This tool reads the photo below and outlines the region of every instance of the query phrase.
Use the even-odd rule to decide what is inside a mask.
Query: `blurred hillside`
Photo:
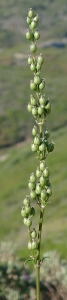
[[[41,2],[41,0],[34,0],[34,2],[31,2],[31,0],[25,1],[27,0],[9,0],[11,1],[5,0],[1,0],[0,3],[0,26],[1,30],[0,39],[0,43],[1,47],[12,47],[18,44],[19,43],[21,43],[22,39],[25,40],[25,32],[26,24],[25,19],[27,15],[27,11],[31,6],[32,5],[33,10],[34,8],[35,13],[38,13],[40,18],[40,29],[42,32],[42,36],[40,37],[45,39],[52,38],[60,38],[67,37],[67,2],[66,0],[62,1],[58,0],[49,0]]]
[[[29,7],[31,7],[31,1],[21,0],[9,0],[1,0],[0,3],[0,147],[14,144],[27,138],[31,135],[31,129],[33,125],[33,118],[27,111],[27,103],[29,100],[30,89],[29,88],[29,83],[32,76],[31,72],[27,63],[27,59],[29,52],[29,43],[26,41],[25,34],[27,26],[26,21],[27,12]],[[49,125],[51,129],[56,129],[63,126],[67,125],[67,84],[66,80],[67,74],[67,47],[65,46],[67,42],[67,1],[57,1],[53,0],[43,1],[42,4],[40,0],[34,1],[32,4],[35,14],[39,13],[39,25],[41,37],[38,43],[38,53],[43,52],[44,58],[44,66],[42,72],[42,77],[46,77],[46,87],[45,89],[46,97],[50,97],[52,105],[52,114],[49,119],[48,125]],[[49,47],[51,44],[51,40],[53,46],[46,48],[45,44],[47,40]],[[58,48],[54,47],[56,40]]]

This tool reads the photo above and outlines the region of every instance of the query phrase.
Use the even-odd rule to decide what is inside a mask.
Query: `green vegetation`
[[[2,300],[2,295],[4,300],[10,300],[14,299],[19,300],[24,299],[31,300],[35,299],[36,295],[35,273],[35,271],[31,271],[29,267],[29,265],[24,265],[24,261],[23,259],[21,260],[17,257],[15,253],[15,249],[16,245],[11,243],[2,243],[0,246],[0,262],[1,260],[0,269],[0,299]],[[60,300],[61,295],[62,296],[62,300],[66,299],[67,291],[67,261],[65,260],[60,260],[60,258],[59,254],[55,251],[51,251],[47,253],[44,253],[45,256],[49,255],[49,259],[46,259],[41,267],[41,299],[43,299],[44,300],[44,294],[45,296],[45,300],[52,300],[50,299]],[[45,268],[45,273],[44,271]]]
[[[12,47],[18,43],[20,44],[22,39],[25,41],[25,30],[26,24],[25,19],[27,15],[27,11],[31,6],[31,0],[25,1],[27,0],[18,0],[9,0],[11,1],[5,0],[0,0],[0,16],[1,24],[0,43],[1,47]],[[32,2],[32,7],[34,11],[39,14],[40,18],[40,30],[42,30],[41,38],[43,42],[43,39],[60,38],[67,37],[67,1],[65,0],[60,2],[60,0],[50,0],[44,1],[41,4],[41,0],[34,0],[33,4]]]

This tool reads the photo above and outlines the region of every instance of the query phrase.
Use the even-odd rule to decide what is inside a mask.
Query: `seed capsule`
[[[33,136],[36,136],[38,132],[38,130],[36,126],[34,124],[33,130],[32,128],[32,132]]]
[[[46,146],[45,143],[43,143],[39,146],[39,150],[42,152],[46,150]]]
[[[28,17],[32,19],[34,17],[34,13],[31,7],[28,12]]]
[[[30,102],[32,106],[36,106],[37,105],[37,101],[35,97],[31,96],[30,98]]]
[[[31,235],[32,239],[35,239],[37,235],[36,229],[34,227],[32,231],[31,230]]]
[[[38,30],[34,32],[34,37],[37,41],[40,37],[40,34]]]
[[[39,136],[35,136],[34,139],[34,144],[39,146],[40,142]]]
[[[39,167],[36,169],[36,174],[37,178],[41,178],[40,177],[42,173],[42,172]]]
[[[32,42],[30,46],[30,48],[31,52],[35,53],[37,49],[36,44]]]
[[[40,185],[43,187],[44,186],[46,182],[44,176],[43,178],[43,174],[40,178]]]
[[[30,197],[27,196],[23,201],[24,206],[29,205],[30,205]]]
[[[43,56],[42,55],[41,53],[40,55],[39,55],[37,60],[40,65],[43,64],[44,60]]]
[[[32,225],[32,221],[29,217],[26,222],[26,226],[30,227]]]
[[[44,89],[45,85],[45,79],[42,79],[41,83],[39,85],[39,89],[42,90]]]
[[[31,191],[30,194],[31,199],[34,199],[32,200],[36,199],[36,192],[35,191]]]
[[[28,103],[27,108],[30,113],[32,111],[32,107],[30,103]]]
[[[45,189],[41,191],[41,198],[42,200],[46,200],[47,196],[46,191]]]
[[[33,19],[30,25],[31,30],[35,29],[37,24],[35,23],[37,22]]]
[[[43,107],[39,106],[38,109],[38,114],[41,115],[43,114]]]
[[[50,196],[52,195],[52,190],[49,186],[47,189],[47,195]]]
[[[36,85],[32,79],[30,82],[30,86],[31,90],[32,90],[36,91],[37,89]]]
[[[33,62],[33,58],[32,60],[31,54],[28,58],[28,63],[30,66]]]
[[[28,249],[31,250],[32,248],[32,244],[29,240],[28,245]]]
[[[31,183],[35,183],[36,182],[36,178],[33,172],[30,176],[30,181]]]
[[[49,171],[48,167],[46,167],[43,172],[44,177],[47,178],[49,177]]]
[[[36,67],[33,61],[30,66],[31,71],[34,72],[36,69]]]
[[[39,100],[40,105],[44,105],[43,106],[46,104],[45,95],[43,97],[42,94]]]
[[[32,114],[35,118],[37,116],[38,112],[37,107],[33,107],[32,110]]]
[[[25,207],[22,207],[21,209],[21,213],[22,217],[24,217],[25,219],[26,215]]]
[[[39,85],[41,81],[41,77],[40,79],[39,75],[35,75],[34,78],[34,83],[37,85]]]
[[[38,150],[38,145],[35,145],[33,142],[31,145],[31,148],[33,152],[37,152]]]
[[[26,37],[29,41],[30,40],[33,38],[33,35],[28,29],[26,33]]]
[[[39,195],[41,194],[41,187],[39,183],[37,183],[36,188],[36,194]]]
[[[37,248],[37,242],[33,240],[32,243],[32,250],[36,250]]]
[[[25,208],[26,214],[30,214],[31,212],[31,206],[27,205]]]
[[[35,188],[35,183],[34,183],[30,181],[28,182],[28,186],[30,190],[34,190]]]
[[[31,20],[28,16],[27,18],[27,24],[30,25],[31,21]]]
[[[45,163],[44,162],[40,162],[40,170],[44,171],[45,165]]]

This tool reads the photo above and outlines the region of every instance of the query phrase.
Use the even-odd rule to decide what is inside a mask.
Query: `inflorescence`
[[[32,218],[35,214],[35,209],[31,205],[31,200],[35,200],[38,205],[39,205],[40,209],[40,211],[45,208],[45,207],[49,200],[50,195],[51,197],[52,191],[51,184],[49,178],[49,169],[46,165],[45,161],[48,154],[48,153],[53,151],[54,147],[54,142],[50,140],[50,133],[48,129],[46,127],[44,131],[44,124],[46,121],[46,117],[51,111],[51,104],[49,98],[47,100],[43,91],[45,87],[45,78],[41,78],[41,70],[44,60],[42,53],[40,53],[37,57],[36,54],[37,47],[36,44],[37,40],[40,38],[40,34],[36,27],[38,23],[38,19],[39,19],[38,15],[34,15],[34,13],[32,9],[28,10],[27,23],[29,26],[29,28],[26,33],[26,37],[30,42],[30,49],[31,53],[28,58],[28,63],[30,67],[30,69],[33,73],[34,75],[33,80],[30,81],[30,88],[32,92],[33,90],[33,96],[31,93],[30,98],[30,100],[27,106],[28,111],[31,112],[35,119],[36,126],[35,124],[32,130],[33,140],[31,147],[31,150],[37,154],[37,158],[39,159],[39,165],[36,170],[36,174],[32,173],[29,180],[28,184],[29,190],[29,195],[27,195],[23,201],[23,205],[21,209],[21,216],[22,214],[24,224],[28,227],[29,232],[29,236],[30,238],[28,244],[28,248],[31,250],[38,250],[38,246],[37,233],[35,228],[31,229],[32,222]],[[31,256],[35,261],[36,263],[36,259],[35,260],[36,255]]]

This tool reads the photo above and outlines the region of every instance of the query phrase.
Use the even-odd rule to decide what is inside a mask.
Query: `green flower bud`
[[[34,144],[39,146],[40,142],[40,139],[38,135],[34,137]]]
[[[45,79],[42,79],[41,83],[39,85],[39,89],[42,90],[44,89],[45,85]]]
[[[45,189],[41,191],[41,198],[42,200],[46,200],[47,198],[46,190]]]
[[[28,29],[26,33],[26,37],[29,41],[30,40],[33,38],[33,35]]]
[[[43,112],[43,107],[39,106],[38,109],[38,114],[41,116],[42,115],[44,111]]]
[[[42,173],[42,172],[39,167],[38,168],[37,166],[36,173],[37,178],[41,178],[40,177]]]
[[[33,62],[33,58],[32,60],[31,54],[28,58],[28,63],[30,66]]]
[[[49,177],[49,171],[48,167],[46,167],[43,172],[43,174],[45,178]]]
[[[31,71],[34,72],[36,71],[36,67],[33,61],[30,66]]]
[[[27,225],[27,219],[26,216],[23,220],[24,225]]]
[[[21,209],[21,213],[22,217],[24,217],[25,219],[26,215],[25,207],[22,207]]]
[[[45,109],[47,113],[50,113],[51,109],[51,104],[49,100],[50,99],[48,99],[45,106]]]
[[[28,195],[23,201],[24,206],[30,205],[30,197]]]
[[[45,163],[44,162],[40,162],[40,170],[44,171],[45,165]]]
[[[46,182],[44,177],[42,176],[44,175],[41,175],[40,180],[40,185],[43,187],[44,186]]]
[[[40,34],[38,30],[34,32],[34,37],[37,41],[40,37]]]
[[[35,43],[33,41],[30,46],[30,51],[34,53],[36,52],[37,48]]]
[[[34,183],[30,181],[28,182],[28,186],[30,190],[34,190],[35,188],[35,183]]]
[[[33,107],[32,110],[32,114],[35,118],[37,116],[38,112],[38,111],[37,107]]]
[[[31,206],[27,205],[25,208],[26,214],[30,214],[31,212]]]
[[[37,152],[38,150],[38,145],[36,145],[33,143],[32,142],[31,149],[33,152]]]
[[[32,111],[32,107],[30,103],[28,103],[27,108],[27,109],[30,113]]]
[[[37,71],[40,71],[41,69],[41,63],[40,65],[37,61],[37,65],[36,68],[37,66]]]
[[[34,98],[31,94],[30,101],[30,102],[32,106],[36,106],[37,105],[37,101],[36,98]]]
[[[38,132],[38,130],[36,126],[34,124],[33,130],[32,128],[32,132],[33,136],[36,136]]]
[[[46,147],[45,143],[43,143],[39,146],[39,149],[42,153],[45,149],[46,151]]]
[[[36,192],[33,190],[31,190],[30,195],[31,199],[36,200]]]
[[[36,250],[37,248],[37,242],[33,240],[32,243],[32,250]]]
[[[28,17],[32,19],[34,17],[34,13],[31,7],[28,12]]]
[[[41,81],[41,79],[39,75],[35,75],[34,78],[34,83],[37,85],[39,85]]]
[[[28,245],[28,249],[31,250],[32,250],[32,244],[29,240]]]
[[[31,30],[35,29],[37,24],[35,23],[37,22],[33,19],[30,25]]]
[[[27,24],[30,25],[31,21],[31,20],[28,16],[27,18]]]
[[[33,172],[30,176],[30,181],[31,183],[35,183],[36,182],[36,178]]]
[[[36,85],[32,79],[30,82],[30,86],[31,90],[32,90],[36,91],[37,89]]]
[[[37,235],[36,229],[34,227],[32,231],[31,230],[31,235],[32,239],[35,239]]]
[[[32,225],[32,221],[31,218],[27,218],[26,225],[26,226],[30,227]]]
[[[51,187],[48,187],[47,190],[47,196],[51,196],[52,195],[52,191]]]
[[[42,55],[42,52],[38,57],[38,59],[37,60],[40,65],[43,64],[44,60],[44,59]]]
[[[47,147],[48,152],[52,152],[54,149],[54,143],[52,142],[48,144]]]
[[[37,183],[36,186],[36,194],[39,195],[41,194],[41,187],[39,183]]]
[[[38,13],[34,18],[34,21],[37,23],[39,19]]]
[[[42,94],[41,97],[40,96],[39,101],[40,105],[44,105],[43,106],[46,104],[45,95],[43,96]]]

